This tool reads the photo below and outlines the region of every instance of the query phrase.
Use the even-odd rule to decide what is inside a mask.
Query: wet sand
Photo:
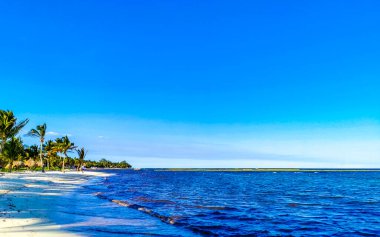
[[[60,223],[56,218],[60,217],[55,215],[54,205],[59,202],[61,197],[71,192],[84,183],[93,178],[110,176],[108,174],[97,172],[89,172],[81,173],[73,171],[64,173],[58,172],[49,172],[43,173],[39,172],[7,173],[0,176],[0,236],[82,236],[77,233],[71,233],[64,230],[67,226],[56,224]],[[82,223],[71,223],[71,225],[79,225]]]

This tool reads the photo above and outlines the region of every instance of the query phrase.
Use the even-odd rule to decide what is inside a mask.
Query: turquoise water
[[[62,212],[62,220],[77,218],[76,221],[88,221],[89,225],[84,228],[68,227],[69,230],[78,231],[94,236],[119,236],[123,235],[134,236],[159,235],[164,236],[326,236],[354,235],[359,236],[380,236],[380,172],[280,172],[276,173],[266,172],[179,172],[144,170],[139,171],[125,170],[112,170],[116,175],[86,184],[79,192],[71,194],[79,197],[71,197],[72,212]],[[63,202],[62,210],[66,210],[67,203]]]

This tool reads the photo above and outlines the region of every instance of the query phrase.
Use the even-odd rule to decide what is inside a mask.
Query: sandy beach
[[[87,172],[83,173],[75,172],[68,172],[64,173],[58,172],[48,172],[44,173],[36,172],[25,172],[21,173],[3,173],[0,177],[0,236],[79,236],[81,235],[64,231],[65,225],[57,224],[56,220],[60,217],[55,215],[54,205],[61,200],[59,199],[68,194],[77,188],[82,184],[94,178],[109,176],[109,174],[98,172]],[[79,225],[82,223],[70,223],[70,225]]]

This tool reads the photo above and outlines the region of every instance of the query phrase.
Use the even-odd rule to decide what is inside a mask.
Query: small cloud
[[[46,133],[47,135],[58,136],[59,134],[59,133],[51,131],[50,131]]]
[[[103,139],[105,137],[103,136],[98,136],[99,139]]]
[[[50,131],[46,133],[46,135],[55,136],[66,136],[70,137],[73,135],[71,134],[62,134],[57,132],[51,131]]]

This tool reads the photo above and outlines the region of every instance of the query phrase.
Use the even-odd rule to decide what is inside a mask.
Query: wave
[[[168,200],[157,200],[153,199],[143,196],[136,196],[138,197],[134,197],[133,199],[140,202],[158,203],[167,204],[176,204],[175,202]]]
[[[166,223],[173,225],[177,222],[176,221],[181,217],[176,216],[174,217],[170,217],[162,215],[154,211],[153,210],[141,205],[130,203],[128,201],[122,200],[111,199],[107,197],[100,192],[94,194],[101,199],[105,199],[122,206],[134,209],[140,211],[149,215],[153,217],[155,217]]]
[[[198,226],[190,225],[183,220],[187,218],[180,216],[166,216],[159,213],[145,206],[138,204],[125,200],[112,199],[102,192],[98,192],[93,194],[102,199],[107,200],[121,206],[133,209],[142,212],[160,220],[165,223],[188,229],[194,233],[199,234],[203,236],[219,236],[213,232],[213,229],[218,230],[228,228],[223,226]],[[225,215],[220,211],[235,211],[239,209],[231,207],[223,206],[213,206],[191,205],[182,205],[188,208],[190,207],[192,208],[210,210],[214,212],[207,214],[207,215],[217,219],[222,219],[221,215]],[[155,203],[178,205],[178,203],[168,200],[155,200],[147,197],[141,196],[137,196],[132,199],[140,202]],[[228,216],[224,218],[229,219]],[[235,229],[232,230],[236,231]]]
[[[137,210],[143,212],[152,216],[158,218],[162,221],[169,224],[174,225],[176,222],[180,217],[168,217],[160,214],[146,207],[136,204],[132,204],[126,201],[118,200],[111,200],[112,202],[117,204],[121,206],[123,206]]]

